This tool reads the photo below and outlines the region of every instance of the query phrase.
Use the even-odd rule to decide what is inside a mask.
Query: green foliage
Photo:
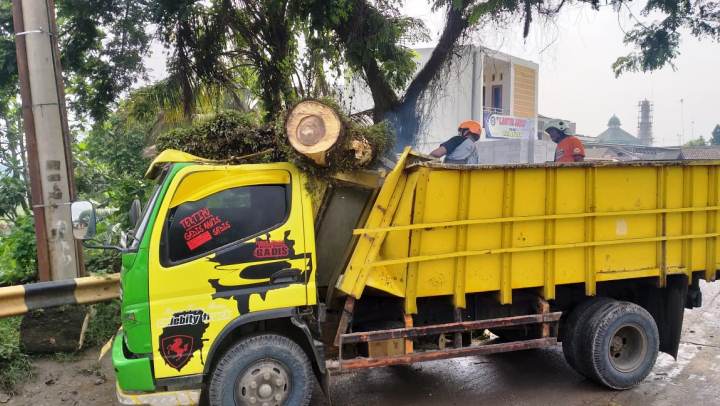
[[[13,393],[16,385],[25,381],[33,376],[33,370],[28,356],[20,351],[20,339],[19,335],[20,329],[21,317],[11,317],[7,318],[0,318],[0,392]]]
[[[712,132],[712,135],[710,140],[710,144],[713,145],[720,145],[720,124],[716,125]]]
[[[37,272],[35,235],[34,222],[32,216],[25,216],[18,218],[8,235],[0,237],[0,286],[20,284],[26,283],[35,279]]]
[[[132,227],[127,214],[134,198],[145,202],[151,185],[143,177],[149,161],[142,154],[148,132],[153,124],[130,118],[126,106],[124,104],[104,121],[97,123],[85,138],[74,145],[75,175],[79,198],[94,201],[98,215],[97,236],[102,242],[118,244],[112,239],[117,237],[121,230],[128,230]],[[88,249],[84,251],[85,266],[88,271],[95,273],[111,273],[120,271],[120,254],[113,250]]]
[[[684,146],[692,147],[693,146],[704,146],[708,145],[705,139],[701,136],[697,138],[689,141],[684,144]]]
[[[143,77],[145,72],[142,59],[147,55],[150,35],[146,30],[149,16],[149,1],[145,0],[121,1],[113,0],[57,0],[56,7],[62,62],[67,78],[71,106],[79,117],[87,117],[99,122],[107,116],[118,97]]]
[[[89,348],[101,346],[105,344],[116,333],[120,326],[120,300],[113,300],[89,306],[91,317],[84,338],[84,347]]]
[[[94,120],[101,120],[107,115],[117,98],[144,76],[143,57],[147,55],[150,36],[146,29],[149,16],[147,0],[122,1],[116,0],[59,0],[55,2],[62,62],[70,104],[78,119],[88,117]],[[0,5],[0,100],[5,93],[15,97],[18,92],[17,66],[10,1],[2,1]]]
[[[223,111],[211,118],[205,118],[188,127],[181,127],[160,135],[156,144],[159,151],[171,148],[181,150],[202,157],[212,159],[231,159],[266,151],[267,153],[253,158],[249,162],[266,162],[283,160],[284,156],[282,151],[277,146],[279,139],[273,127],[261,124],[258,116],[254,113],[245,113],[234,111]]]
[[[700,38],[708,38],[715,41],[720,41],[720,3],[714,2],[692,2],[684,0],[648,0],[642,11],[642,16],[657,15],[664,17],[658,22],[646,23],[636,19],[635,27],[626,33],[624,40],[626,44],[634,45],[636,50],[625,56],[618,58],[612,67],[617,76],[625,72],[634,71],[647,72],[659,69],[666,65],[674,67],[673,61],[679,54],[679,50],[681,33],[689,31],[693,36]],[[621,6],[629,1],[615,1],[616,6],[619,10]]]
[[[15,44],[13,36],[13,27],[10,1],[4,1],[0,3],[0,95],[10,93],[14,94],[17,87],[17,64],[16,59]]]
[[[0,173],[0,218],[9,218],[13,219],[16,217],[18,209],[27,197],[27,186],[23,179],[12,176],[4,175]]]

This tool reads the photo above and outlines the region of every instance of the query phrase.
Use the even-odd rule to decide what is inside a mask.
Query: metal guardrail
[[[65,280],[35,283],[23,285],[4,287],[0,288],[0,317],[21,315],[33,310],[55,307],[72,304],[86,304],[104,301],[120,297],[120,274],[111,274],[106,276],[91,276]]]

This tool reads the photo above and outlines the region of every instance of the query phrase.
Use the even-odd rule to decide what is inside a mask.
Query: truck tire
[[[298,344],[286,337],[274,334],[263,334],[244,339],[233,346],[224,354],[213,370],[209,386],[209,402],[211,406],[225,406],[232,405],[239,406],[252,405],[257,406],[306,405],[310,402],[314,380],[310,362],[304,351]]]
[[[659,351],[659,335],[656,323],[651,315],[643,308],[633,303],[627,302],[614,302],[608,306],[602,306],[590,317],[588,328],[584,332],[579,355],[581,366],[589,378],[600,384],[616,390],[623,390],[631,388],[645,379],[654,366]]]
[[[612,299],[605,297],[591,297],[580,303],[573,308],[563,326],[563,333],[561,338],[563,353],[567,363],[577,372],[585,376],[584,372],[580,370],[577,362],[581,332],[587,328],[588,321],[590,317],[597,308],[612,302]]]

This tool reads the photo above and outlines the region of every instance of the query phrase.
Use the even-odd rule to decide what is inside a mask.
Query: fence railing
[[[21,315],[33,310],[55,307],[73,304],[86,304],[100,302],[120,297],[120,274],[111,274],[104,276],[91,276],[65,280],[35,283],[23,285],[4,287],[0,288],[0,317]]]

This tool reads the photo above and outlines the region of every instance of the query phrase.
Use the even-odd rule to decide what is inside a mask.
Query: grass
[[[19,338],[21,317],[0,318],[0,391],[8,393],[14,393],[14,389],[16,385],[25,381],[33,376],[33,369],[28,356],[21,352]]]

